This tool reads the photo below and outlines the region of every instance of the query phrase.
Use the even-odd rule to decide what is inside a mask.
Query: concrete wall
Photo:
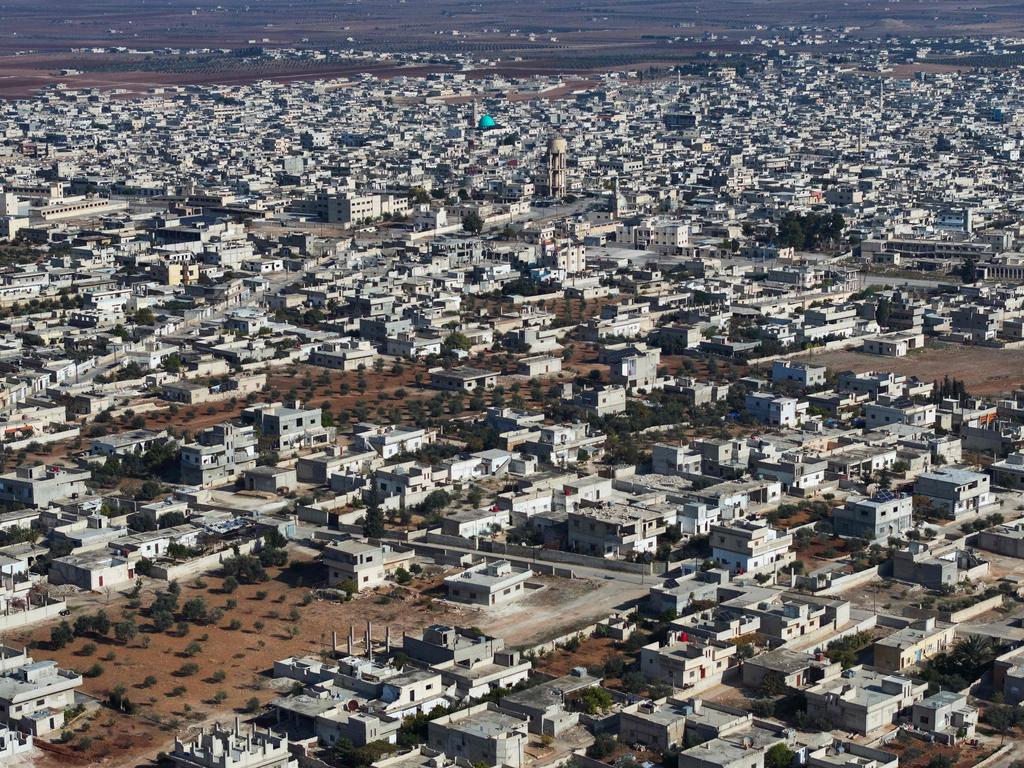
[[[561,551],[509,544],[476,538],[468,538],[440,533],[440,529],[434,529],[419,536],[410,535],[405,539],[411,543],[416,541],[445,547],[471,550],[482,553],[489,553],[531,563],[544,562],[639,574],[663,574],[667,568],[665,562],[645,563],[634,563]]]
[[[22,611],[15,610],[0,616],[0,632],[24,626],[56,616],[66,608],[66,602],[62,600],[51,604]]]
[[[847,349],[859,349],[867,336],[854,336],[849,338],[831,341],[809,349],[796,351],[779,355],[773,355],[757,358],[752,358],[747,361],[748,365],[758,365],[775,361],[802,358],[812,358],[817,353]]]
[[[663,573],[666,565],[662,562],[647,563],[633,563],[606,558],[595,557],[557,550],[543,549],[483,540],[480,544],[480,550],[513,556],[523,559],[537,560],[600,569],[642,574]]]
[[[223,551],[204,556],[181,564],[173,565],[154,565],[150,574],[152,578],[161,579],[169,581],[186,578],[201,573],[218,569],[223,561],[228,558],[233,557],[235,553],[231,548]],[[240,544],[238,548],[241,554],[249,554],[258,549],[262,546],[262,538]]]
[[[833,579],[832,585],[816,593],[818,595],[833,595],[862,585],[878,579],[879,571],[878,566],[874,566],[865,570]]]

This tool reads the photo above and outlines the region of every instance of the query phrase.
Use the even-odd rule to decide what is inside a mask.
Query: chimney
[[[337,633],[336,631],[332,631],[332,651],[336,651],[337,647]]]

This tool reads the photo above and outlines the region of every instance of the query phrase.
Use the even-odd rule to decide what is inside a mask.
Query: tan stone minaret
[[[548,192],[551,197],[558,199],[563,198],[567,192],[567,142],[562,136],[556,135],[551,138],[548,144],[547,160],[548,180]]]

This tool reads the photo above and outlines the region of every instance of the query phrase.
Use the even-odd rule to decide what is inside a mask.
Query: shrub
[[[241,629],[242,625],[240,620],[236,619],[232,619],[228,625],[228,629],[233,631],[237,631]]]
[[[95,663],[83,674],[89,678],[94,678],[98,677],[103,674],[104,668],[99,663]]]
[[[608,710],[613,705],[613,699],[610,693],[604,689],[599,687],[591,687],[586,689],[578,696],[578,700],[583,711],[590,715],[594,715]]]
[[[142,683],[142,688],[149,688],[157,684],[158,681],[156,677],[152,675],[147,675],[144,679]]]
[[[217,669],[210,678],[215,682],[223,682],[226,678],[226,672],[222,669]]]
[[[229,576],[222,581],[222,591],[225,593],[230,594],[237,590],[239,583],[238,579],[233,576]]]
[[[87,642],[82,647],[78,652],[78,655],[85,657],[92,656],[95,652],[97,647],[95,643]]]
[[[190,662],[185,664],[184,664],[177,670],[175,674],[182,677],[187,677],[195,674],[200,670],[197,664]]]
[[[258,711],[261,706],[259,700],[254,696],[246,701],[244,709],[247,713],[254,713]]]
[[[202,646],[197,641],[191,641],[185,648],[183,652],[185,656],[189,657],[193,657],[199,654],[202,650]]]

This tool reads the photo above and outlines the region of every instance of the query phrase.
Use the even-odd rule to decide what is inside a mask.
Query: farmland
[[[346,77],[365,72],[384,78],[453,68],[447,56],[464,55],[490,60],[491,66],[474,75],[498,72],[513,76],[599,71],[619,67],[647,68],[697,64],[710,52],[732,54],[741,62],[747,54],[738,41],[744,37],[771,34],[777,25],[814,24],[854,27],[859,35],[945,33],[954,25],[964,32],[1013,34],[1024,29],[1018,4],[1002,0],[980,7],[957,0],[941,0],[923,5],[894,6],[881,16],[868,0],[822,9],[819,3],[798,0],[769,4],[745,0],[723,3],[710,0],[636,0],[587,8],[564,0],[540,4],[428,0],[386,0],[342,5],[324,0],[244,2],[236,0],[205,8],[182,2],[126,4],[110,0],[35,2],[14,0],[0,10],[0,97],[25,97],[46,84],[62,81],[85,87],[121,88],[133,93],[164,85],[250,82],[260,79],[290,80]],[[229,52],[255,47],[303,50],[348,49],[387,55],[416,53],[432,56],[423,69],[404,68],[386,60],[364,61],[342,57],[246,59]],[[61,76],[61,69],[78,69],[79,76]],[[102,47],[104,54],[86,53]]]

